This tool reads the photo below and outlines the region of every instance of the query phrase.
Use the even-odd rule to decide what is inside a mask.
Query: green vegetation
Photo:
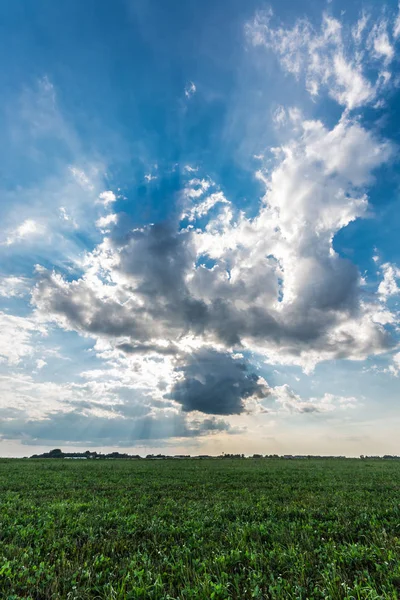
[[[221,599],[397,599],[400,595],[400,461],[366,460],[224,460],[139,461],[0,460],[0,596],[1,600],[36,599]]]

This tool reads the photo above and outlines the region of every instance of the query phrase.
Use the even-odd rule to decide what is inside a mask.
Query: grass
[[[314,460],[224,460],[137,461],[0,460],[0,598],[9,600],[86,599],[251,599],[396,599],[400,597],[400,461]]]

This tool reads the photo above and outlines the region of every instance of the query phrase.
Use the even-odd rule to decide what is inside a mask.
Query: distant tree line
[[[257,459],[281,459],[285,460],[302,459],[345,459],[345,456],[302,455],[253,454],[247,457],[243,454],[237,454],[223,453],[217,456],[206,455],[199,455],[195,456],[187,455],[177,455],[149,454],[144,457],[116,451],[104,454],[96,451],[74,452],[64,452],[60,449],[54,449],[50,451],[42,454],[34,454],[29,458],[70,459],[142,459],[151,459],[155,460],[166,459]],[[369,459],[399,460],[400,456],[395,455],[373,456],[361,455],[360,459],[364,460]]]
[[[395,460],[399,460],[400,458],[400,456],[396,455],[385,455],[381,456],[377,455],[369,455],[371,456],[366,455],[362,455],[361,454],[360,459],[364,460],[367,459],[376,459]]]
[[[39,458],[62,459],[141,459],[142,457],[138,455],[130,455],[126,453],[114,452],[109,453],[105,454],[95,451],[75,452],[64,452],[60,449],[54,449],[46,453],[40,454],[34,454],[29,458]]]

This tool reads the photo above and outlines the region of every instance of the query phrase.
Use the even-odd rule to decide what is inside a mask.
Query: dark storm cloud
[[[165,397],[170,398],[181,404],[184,412],[198,411],[208,414],[230,415],[243,413],[245,409],[243,401],[251,397],[260,399],[268,395],[269,391],[265,384],[259,382],[259,376],[249,370],[249,365],[241,359],[235,359],[230,354],[204,349],[191,355],[185,360],[185,364],[176,369],[183,374],[184,378],[175,384],[170,394]]]

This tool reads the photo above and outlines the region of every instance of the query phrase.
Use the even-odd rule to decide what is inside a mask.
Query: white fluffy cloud
[[[398,283],[400,279],[400,269],[396,266],[390,263],[386,263],[382,265],[381,269],[383,273],[383,279],[380,283],[378,288],[378,292],[385,300],[390,296],[399,294],[400,290]]]
[[[110,190],[108,190],[100,193],[98,198],[99,202],[107,206],[110,204],[114,203],[117,199],[117,198],[114,192]]]
[[[96,222],[96,226],[105,233],[109,230],[110,226],[117,224],[118,220],[118,215],[114,213],[112,213],[105,216],[99,218]]]

